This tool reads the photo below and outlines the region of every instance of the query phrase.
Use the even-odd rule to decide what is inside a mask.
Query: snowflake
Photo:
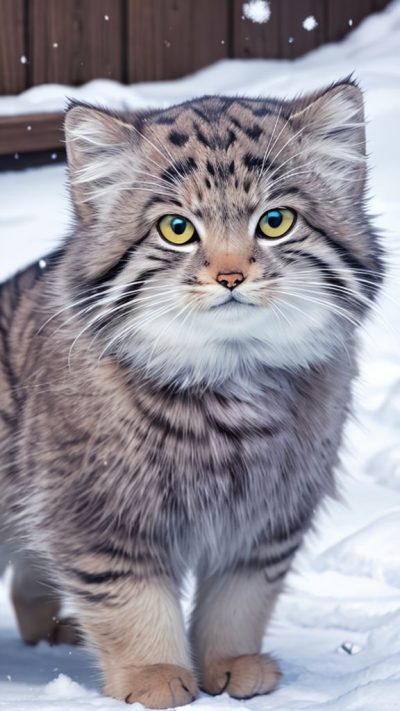
[[[271,14],[271,11],[268,0],[249,0],[249,2],[243,4],[242,8],[244,16],[248,19],[255,23],[259,23],[260,24],[268,22]]]
[[[318,22],[316,20],[314,16],[309,16],[303,20],[303,28],[308,31],[312,31],[313,30],[318,26]]]

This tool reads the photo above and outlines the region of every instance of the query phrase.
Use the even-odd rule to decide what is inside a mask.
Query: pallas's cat
[[[170,108],[125,116],[84,105],[73,105],[66,115],[66,138],[75,227],[59,251],[3,284],[0,293],[0,474],[3,535],[15,564],[13,597],[23,638],[32,643],[43,637],[68,639],[73,629],[53,621],[58,612],[57,588],[71,596],[83,636],[97,649],[107,695],[153,707],[177,706],[195,698],[198,689],[243,698],[272,691],[280,678],[276,662],[261,650],[264,630],[297,551],[322,499],[335,493],[334,473],[355,370],[357,329],[373,301],[382,279],[380,250],[364,209],[365,151],[362,95],[350,79],[295,101],[204,97]],[[195,574],[197,589],[189,629],[184,629],[179,592],[188,569]]]

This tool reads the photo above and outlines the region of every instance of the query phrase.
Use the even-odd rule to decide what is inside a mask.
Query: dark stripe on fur
[[[163,171],[161,175],[161,179],[173,184],[177,178],[181,180],[188,176],[197,170],[197,163],[193,157],[189,157],[184,159],[179,162],[173,164]]]
[[[105,271],[90,281],[90,282],[94,289],[99,289],[106,283],[114,280],[123,272],[130,260],[133,254],[141,243],[147,238],[148,234],[146,234],[134,244],[122,255],[120,259]]]
[[[299,249],[300,250],[294,250],[288,249],[287,253],[297,254],[306,258],[307,260],[312,262],[323,274],[323,276],[327,283],[333,285],[339,289],[347,289],[348,287],[345,281],[343,281],[335,271],[330,267],[326,261],[307,251]],[[343,293],[342,295],[345,300],[349,298]],[[305,278],[305,284],[308,282]],[[356,295],[354,297],[356,300]]]
[[[336,253],[342,260],[347,268],[354,274],[355,278],[361,277],[360,289],[372,300],[375,296],[378,288],[382,282],[383,276],[378,259],[373,268],[360,261],[350,250],[347,246],[339,242],[333,237],[329,235],[322,229],[318,227],[306,220],[307,224],[321,236],[325,241]],[[376,283],[371,283],[365,284],[363,280],[366,278]]]
[[[68,573],[77,578],[87,585],[100,585],[109,582],[113,582],[122,578],[130,577],[133,575],[132,571],[119,571],[107,570],[100,573],[92,573],[74,568],[69,568]]]
[[[268,162],[263,160],[264,159],[248,152],[244,155],[243,159],[243,163],[246,168],[250,171],[259,170],[262,168],[268,168]]]

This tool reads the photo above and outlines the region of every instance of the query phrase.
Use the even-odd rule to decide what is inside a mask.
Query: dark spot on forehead
[[[205,180],[205,184],[208,189],[211,189],[211,183],[208,177],[206,177]]]
[[[206,168],[209,174],[213,176],[215,176],[215,171],[214,167],[210,161],[208,159],[206,163]]]
[[[173,130],[169,133],[169,138],[170,142],[177,146],[181,147],[185,145],[187,143],[188,139],[189,138],[187,134]]]
[[[162,125],[171,125],[175,123],[176,121],[176,117],[169,116],[165,115],[161,115],[156,119],[156,123]]]
[[[233,159],[230,164],[228,169],[230,174],[233,175],[235,172],[235,164]]]
[[[243,163],[245,167],[249,170],[260,170],[263,166],[264,162],[262,158],[248,152],[244,155],[243,159]]]
[[[168,181],[166,182],[174,183],[178,179],[183,179],[191,174],[197,170],[197,163],[193,157],[189,157],[181,161],[176,162],[169,166],[161,175],[161,179]]]
[[[263,105],[261,105],[256,108],[252,107],[251,110],[254,116],[259,117],[264,117],[270,115],[274,115],[275,113],[273,109],[273,108]]]
[[[245,193],[248,193],[250,189],[251,183],[252,182],[248,179],[245,179],[243,185],[243,186]]]
[[[254,141],[257,142],[262,134],[263,134],[263,129],[257,124],[253,124],[253,126],[245,128],[245,131],[246,135]]]
[[[225,149],[227,149],[232,145],[233,145],[237,138],[235,133],[232,129],[228,129],[228,134],[225,145]]]
[[[197,107],[193,107],[194,112],[203,120],[207,123],[211,123],[212,118],[203,111]]]
[[[197,122],[193,122],[193,127],[195,131],[197,140],[203,145],[208,148],[212,148],[212,143],[209,139],[204,133]]]

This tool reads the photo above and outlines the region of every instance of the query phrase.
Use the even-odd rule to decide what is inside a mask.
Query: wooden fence
[[[243,0],[0,0],[0,94],[16,94],[32,86],[50,82],[79,85],[95,78],[109,78],[127,83],[177,78],[223,58],[294,58],[324,43],[340,39],[366,16],[385,7],[390,0],[270,0],[271,15],[268,23],[256,24],[243,16]],[[38,116],[0,118],[0,154],[55,148],[60,117],[45,118],[47,130],[38,130]],[[309,15],[314,15],[319,25],[312,31],[306,32],[301,23]],[[36,124],[36,130],[26,132],[26,126]]]

